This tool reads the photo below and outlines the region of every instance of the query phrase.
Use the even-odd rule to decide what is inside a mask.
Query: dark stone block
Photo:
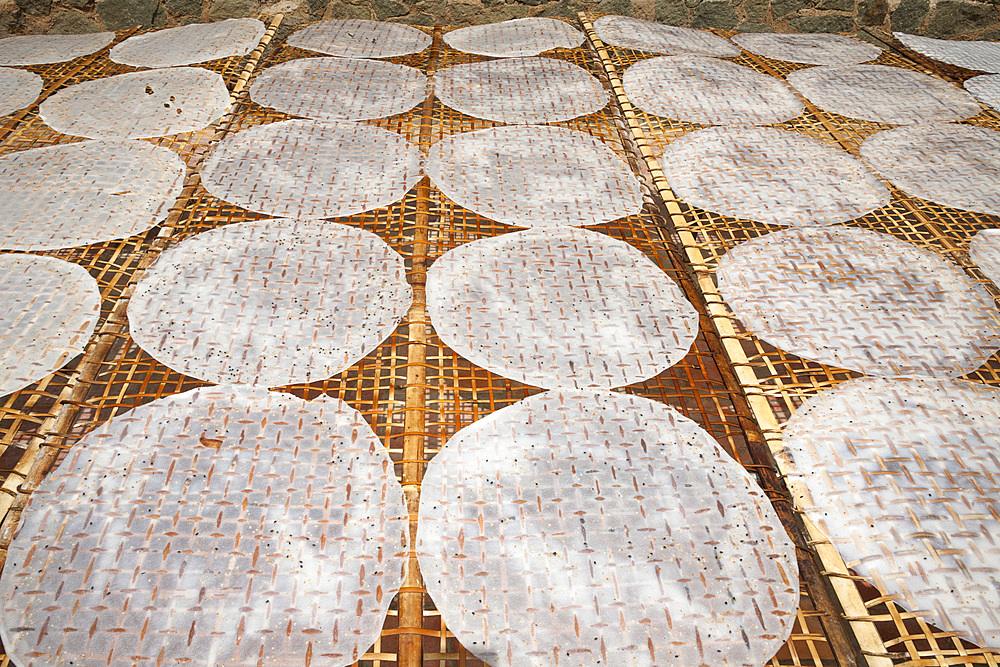
[[[775,18],[779,18],[787,15],[804,7],[804,3],[803,0],[771,0],[770,7],[772,16]]]
[[[83,34],[87,33],[100,32],[102,29],[98,23],[77,12],[68,10],[56,14],[52,25],[48,31],[48,34]]]
[[[137,26],[148,28],[153,26],[154,18],[161,6],[157,0],[97,0],[97,7],[98,13],[104,24],[110,30],[122,30]]]
[[[17,0],[17,4],[20,10],[26,14],[33,15],[46,15],[51,12],[52,0]]]
[[[218,21],[233,18],[252,16],[256,14],[260,7],[260,2],[257,0],[214,0],[209,9],[209,19],[212,21]]]
[[[766,23],[769,4],[769,0],[745,0],[741,7],[744,13],[746,22]]]
[[[670,25],[689,26],[689,13],[687,8],[681,0],[656,0],[655,5],[655,15],[656,21]]]
[[[600,0],[595,9],[599,13],[610,13],[624,15],[631,15],[631,0]]]
[[[804,16],[791,19],[789,21],[795,28],[803,32],[842,33],[853,32],[855,28],[855,23],[852,17],[838,14],[829,14],[825,15]]]
[[[695,9],[691,22],[691,26],[697,28],[716,28],[724,30],[731,30],[738,22],[738,18],[734,8],[730,3],[724,0],[710,0],[701,2]]]
[[[367,7],[348,4],[339,2],[335,2],[330,5],[330,19],[347,19],[351,18],[360,19],[371,19],[371,12]]]
[[[927,16],[929,9],[929,0],[901,0],[898,6],[891,12],[890,19],[891,30],[909,33],[913,33],[917,32],[924,22]]]
[[[926,26],[925,35],[937,38],[950,38],[970,33],[974,33],[987,28],[995,26],[999,19],[998,10],[995,6],[958,0],[939,0],[929,18]]]
[[[854,0],[818,0],[818,1],[814,8],[821,10],[827,10],[848,11],[853,12],[855,8]]]
[[[381,20],[393,17],[405,16],[410,10],[403,4],[394,0],[373,0],[372,5],[376,18]]]
[[[176,15],[201,15],[202,5],[201,0],[167,0],[166,5],[167,10]]]
[[[888,14],[888,0],[861,0],[858,5],[858,22],[864,25],[875,26],[882,26]]]
[[[741,24],[736,27],[736,30],[740,32],[766,33],[775,32],[769,25],[761,23],[746,22]]]

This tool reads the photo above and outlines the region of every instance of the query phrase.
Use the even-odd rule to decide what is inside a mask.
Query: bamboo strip
[[[420,487],[424,470],[424,451],[426,424],[426,375],[428,326],[425,289],[428,253],[428,234],[430,222],[430,182],[428,176],[423,176],[417,186],[415,226],[409,279],[413,290],[413,302],[407,318],[408,328],[404,420],[402,484],[410,516],[410,537],[411,551],[404,583],[399,595],[399,621],[401,628],[398,663],[401,667],[420,667],[423,663],[423,635],[413,629],[421,630],[423,623],[424,585],[414,548],[416,539],[417,519],[419,507]],[[434,106],[432,86],[429,80],[427,97],[421,106],[419,146],[426,153],[431,144]],[[431,74],[436,70],[442,39],[441,27],[436,25],[426,73]]]
[[[773,456],[780,450],[781,434],[780,424],[765,395],[732,323],[733,317],[715,286],[713,275],[678,203],[668,184],[629,102],[607,49],[596,33],[588,16],[581,12],[580,19],[588,37],[599,56],[620,106],[683,248],[687,260],[694,273],[698,287],[704,295],[710,319],[723,344],[727,356],[734,369],[754,417]],[[829,580],[861,651],[864,663],[872,667],[891,667],[892,661],[873,623],[867,619],[867,609],[845,565],[833,545],[807,520],[805,526],[827,575],[832,575]],[[786,478],[793,494],[800,491],[792,481]]]

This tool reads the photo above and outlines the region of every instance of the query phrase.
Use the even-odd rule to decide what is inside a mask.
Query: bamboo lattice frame
[[[792,636],[770,665],[862,665],[857,646],[870,664],[888,663],[890,653],[906,665],[997,664],[996,656],[979,653],[933,632],[882,597],[863,602],[852,579],[830,545],[806,530],[768,451],[777,444],[778,425],[802,399],[852,374],[790,357],[741,332],[715,291],[710,274],[715,258],[737,242],[765,233],[769,228],[690,210],[672,198],[649,150],[668,141],[691,127],[634,112],[620,91],[620,69],[645,55],[606,50],[583,20],[593,48],[555,49],[545,55],[577,64],[601,79],[618,99],[599,112],[554,125],[582,131],[606,143],[647,181],[644,212],[591,228],[635,245],[679,284],[701,313],[702,332],[685,360],[656,377],[627,387],[624,391],[667,403],[704,427],[761,482],[798,547],[802,584],[801,606]],[[140,349],[128,336],[125,309],[136,276],[164,249],[189,236],[230,223],[263,217],[213,198],[199,185],[198,166],[210,146],[229,133],[291,117],[250,102],[245,86],[260,68],[317,53],[271,43],[282,17],[273,18],[259,48],[245,58],[230,58],[203,65],[224,74],[235,104],[228,115],[208,129],[152,141],[178,151],[189,166],[184,191],[165,222],[144,235],[70,250],[43,252],[85,266],[100,283],[104,305],[97,331],[82,356],[61,370],[0,402],[0,560],[31,490],[67,449],[95,426],[132,407],[203,384],[168,369]],[[539,390],[490,373],[467,362],[439,341],[426,317],[423,287],[428,266],[439,256],[460,244],[513,230],[452,203],[424,178],[399,203],[337,221],[376,233],[405,258],[415,301],[409,315],[392,335],[366,358],[330,380],[285,388],[304,399],[326,394],[344,399],[361,412],[388,449],[406,494],[414,530],[423,467],[458,429]],[[482,664],[454,639],[427,595],[413,557],[409,576],[389,611],[381,637],[359,663],[366,665],[461,665]],[[920,214],[932,205],[907,200],[896,193],[898,206],[862,224],[950,254],[969,267],[964,249],[975,230],[994,225],[982,216],[948,210],[944,227],[930,227]],[[444,136],[499,125],[455,112],[432,97],[412,111],[368,123],[399,133],[424,150]],[[46,80],[42,99],[66,85],[136,69],[108,61],[106,50],[68,63],[31,67]],[[35,105],[0,124],[0,153],[70,141],[42,124]],[[827,119],[811,108],[796,127],[829,142],[851,148],[875,127],[846,119]],[[438,27],[432,47],[419,54],[388,59],[430,73],[450,65],[487,59],[445,47]],[[776,75],[784,65],[745,55],[736,61]],[[1000,366],[995,359],[981,380],[1000,384]],[[989,111],[975,122],[1000,127],[1000,116]],[[884,55],[893,64],[911,65],[898,56]]]
[[[738,244],[779,228],[771,225],[734,219],[689,206],[674,196],[654,155],[666,144],[699,126],[646,114],[630,105],[621,85],[621,75],[629,65],[654,55],[605,45],[593,29],[590,17],[580,14],[591,43],[598,52],[669,219],[671,226],[709,306],[713,327],[718,332],[771,452],[781,448],[781,425],[804,399],[859,374],[803,359],[780,351],[745,331],[720,296],[713,279],[717,259]],[[859,660],[875,666],[916,665],[998,664],[1000,654],[980,649],[932,626],[896,605],[891,595],[882,595],[861,577],[850,572],[830,541],[805,519],[812,547],[819,557],[862,653]],[[949,208],[908,196],[887,183],[894,197],[890,205],[846,224],[885,233],[943,255],[960,265],[996,298],[1000,292],[968,259],[968,242],[978,230],[998,226],[997,217]],[[774,127],[798,131],[857,156],[860,143],[872,133],[892,126],[857,120],[826,112],[805,100],[805,114]],[[772,60],[746,52],[731,61],[779,78],[807,66]],[[938,69],[911,60],[888,49],[874,62],[936,74]],[[1000,360],[995,356],[985,365],[967,378],[994,385],[1000,384]],[[965,123],[1000,129],[1000,114],[986,109]]]

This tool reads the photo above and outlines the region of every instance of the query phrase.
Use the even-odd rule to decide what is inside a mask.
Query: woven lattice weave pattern
[[[323,397],[310,401],[263,390],[212,387],[170,397],[132,410],[93,432],[35,492],[8,556],[0,586],[5,646],[23,667],[50,665],[57,660],[83,664],[171,659],[220,665],[287,664],[311,653],[313,665],[346,665],[359,658],[374,640],[401,579],[408,541],[406,508],[387,453],[359,413],[337,399]]]

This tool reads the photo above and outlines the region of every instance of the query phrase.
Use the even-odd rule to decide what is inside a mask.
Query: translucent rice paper
[[[860,149],[862,157],[877,171],[899,188],[908,194],[959,209],[1000,215],[1000,173],[996,167],[1000,162],[1000,133],[986,128],[966,125],[937,124],[897,128],[876,133],[863,142]]]
[[[457,203],[475,212],[505,224],[527,227],[548,227],[562,225],[594,225],[638,213],[642,207],[641,186],[627,165],[603,143],[588,135],[576,131],[551,127],[509,126],[453,135],[433,145],[427,161],[427,173],[444,194]]]
[[[294,32],[285,41],[289,45],[329,55],[359,58],[385,58],[418,53],[431,45],[432,39],[430,35],[414,27],[399,24],[359,19],[345,19],[317,22]]]
[[[890,192],[862,163],[847,154],[800,133],[772,128],[720,128],[700,130],[686,134],[668,145],[659,160],[665,175],[677,196],[696,206],[727,216],[785,226],[827,225],[858,218],[890,202]]]
[[[985,229],[977,233],[971,240],[969,253],[972,261],[977,264],[984,274],[995,283],[1000,285],[1000,229]]]
[[[812,500],[798,503],[831,539],[849,566],[870,579],[883,593],[898,597],[900,605],[945,631],[954,631],[983,647],[1000,648],[1000,495],[1000,392],[987,386],[963,381],[864,378],[846,382],[807,401],[785,426],[784,458],[792,461]]]
[[[209,382],[274,386],[327,379],[361,360],[391,334],[410,306],[412,298],[402,258],[376,235],[359,229],[324,221],[261,220],[233,224],[194,236],[161,254],[143,275],[127,308],[131,335],[141,347],[170,368]]]
[[[185,172],[184,162],[171,150],[140,141],[83,141],[15,152],[0,156],[0,197],[5,203],[0,209],[0,249],[43,250],[79,246],[132,236],[147,231],[166,216],[182,189]]]
[[[169,662],[224,666],[308,664],[333,667],[354,664],[377,639],[390,603],[401,584],[408,551],[408,517],[403,495],[386,450],[359,413],[341,400],[324,396],[308,401],[262,389],[205,387],[150,403],[118,416],[84,438],[33,493],[7,557],[0,584],[3,607],[0,628],[5,649],[21,667],[67,664],[152,664],[166,656]]]
[[[33,35],[17,36],[0,39],[0,65],[31,65],[55,63],[68,61],[84,55],[95,53],[111,43],[115,36],[113,32],[94,33],[74,35]]]
[[[65,134],[100,139],[119,139],[163,136],[203,129],[217,120],[229,110],[230,95],[220,74],[200,68],[181,67],[132,72],[77,84],[64,89],[40,104],[40,114],[43,120],[54,129]]]
[[[995,109],[1000,110],[1000,74],[988,74],[974,77],[965,81],[963,85],[965,89],[981,102]]]
[[[607,15],[599,17],[592,23],[601,40],[610,45],[631,49],[669,55],[697,55],[717,57],[734,57],[740,55],[740,49],[728,40],[707,31],[668,25],[631,17],[616,15]]]
[[[862,63],[873,60],[881,55],[882,50],[874,45],[837,34],[819,34],[740,33],[732,36],[731,40],[749,52],[769,58],[782,61],[817,65],[842,66]]]
[[[428,466],[423,480],[416,548],[425,584],[447,626],[464,646],[493,667],[512,665],[722,665],[759,666],[770,659],[791,633],[799,598],[795,550],[766,497],[747,472],[701,428],[672,409],[646,399],[608,392],[552,391],[533,396],[501,410],[458,432]]]
[[[265,33],[265,23],[253,18],[238,18],[213,23],[193,24],[133,36],[112,48],[109,55],[112,61],[139,67],[165,67],[194,64],[232,56],[244,56],[255,48]]]
[[[683,359],[698,334],[698,314],[673,281],[641,253],[626,243],[598,233],[564,227],[512,233],[464,244],[438,258],[427,275],[427,309],[440,340],[473,363],[509,378],[544,388],[619,387],[653,377]]]
[[[12,68],[0,67],[0,117],[29,106],[37,99],[43,88],[43,81],[41,77],[32,72]]]
[[[5,396],[38,381],[62,367],[82,352],[92,333],[100,313],[101,299],[97,283],[85,269],[75,264],[44,256],[4,254],[0,256],[0,396]]]
[[[894,36],[910,49],[936,60],[968,69],[994,73],[1000,73],[1000,43],[989,41],[970,41],[938,39],[898,32],[893,32]]]
[[[762,125],[779,123],[800,115],[805,107],[795,94],[782,80],[724,60],[696,56],[655,57],[640,61],[627,69],[623,78],[624,90],[630,101],[644,112],[688,122],[710,125]]]
[[[571,63],[540,57],[530,57],[478,62],[453,66],[439,71],[434,76],[434,93],[446,105],[470,116],[507,123],[524,124],[553,122],[567,120],[601,110],[607,104],[608,94],[599,81],[585,70]]]
[[[365,120],[386,117],[407,111],[419,105],[428,95],[428,77],[415,68],[381,61],[338,57],[291,60],[264,70],[250,87],[250,96],[256,103],[290,114],[318,120]]]
[[[981,111],[979,104],[964,90],[932,76],[901,68],[878,65],[856,65],[844,67],[815,67],[798,70],[787,75],[786,80],[811,102],[824,110],[852,118],[891,124],[910,124],[937,121],[957,121],[976,115]]]
[[[743,243],[720,259],[716,273],[721,294],[747,329],[779,348],[811,360],[876,376],[913,375],[959,377],[977,368],[1000,349],[1000,314],[988,292],[957,266],[943,258],[890,236],[856,228],[839,227],[783,230]]]
[[[501,57],[533,56],[555,48],[576,48],[584,42],[584,35],[566,22],[557,19],[540,17],[531,17],[466,27],[447,32],[443,36],[445,43],[456,50],[481,55]]]
[[[291,120],[256,127],[238,132],[219,142],[204,163],[201,175],[203,186],[215,196],[248,209],[278,216],[305,218],[324,218],[350,215],[388,205],[400,199],[421,177],[422,157],[418,148],[396,133],[359,123],[344,122],[322,123],[306,120]]]

